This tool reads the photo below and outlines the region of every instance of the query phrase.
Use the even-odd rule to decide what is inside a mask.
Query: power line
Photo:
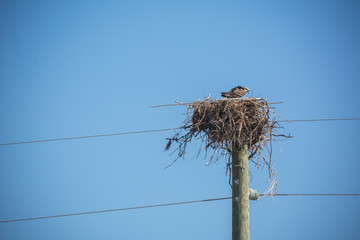
[[[151,205],[140,206],[134,207],[124,208],[105,210],[93,211],[87,212],[83,212],[66,214],[47,216],[40,217],[26,218],[20,219],[8,220],[0,221],[0,223],[16,222],[21,221],[33,220],[51,218],[64,217],[80,215],[94,214],[98,213],[102,213],[120,211],[131,210],[147,208],[159,207],[176,205],[187,204],[203,202],[218,201],[220,200],[231,199],[231,197],[227,197],[223,198],[217,198],[211,199],[199,200],[180,202],[170,203]]]
[[[57,141],[64,141],[68,140],[85,139],[89,138],[106,137],[113,136],[126,135],[135,134],[146,133],[155,132],[168,131],[180,129],[180,126],[175,128],[160,129],[154,130],[135,131],[129,132],[124,132],[116,133],[102,134],[96,135],[82,136],[72,137],[60,138],[48,139],[40,140],[28,141],[16,142],[4,143],[0,143],[0,146],[15,145],[23,144],[36,143],[48,142]],[[322,119],[308,119],[288,120],[290,121],[284,120],[279,120],[278,122],[312,122],[331,121],[343,121],[356,120],[360,120],[360,118],[338,118],[328,119],[324,118]]]
[[[175,102],[177,103],[171,104],[155,105],[149,106],[147,107],[152,108],[164,107],[171,106],[188,106],[192,104],[193,104],[193,102],[191,103],[183,103],[176,101]],[[284,102],[282,101],[278,101],[280,102],[272,102],[267,104],[280,104]],[[241,101],[241,99],[237,99],[237,101]],[[226,101],[229,99],[223,99],[221,100],[226,100]],[[263,98],[261,98],[256,99],[259,100]]]
[[[347,194],[331,193],[317,194],[319,193],[314,194],[310,193],[297,193],[299,194],[293,193],[288,194],[282,193],[284,194],[258,194],[261,196],[356,196],[360,195],[360,193],[349,193]]]
[[[148,205],[133,207],[113,209],[95,211],[83,212],[65,214],[37,217],[17,219],[7,220],[0,221],[0,223],[4,223],[24,221],[44,219],[53,218],[65,217],[83,215],[102,213],[121,211],[141,209],[148,208],[160,207],[178,205],[198,203],[203,202],[207,202],[225,200],[233,198],[231,197],[225,197],[221,198],[216,198],[200,200],[189,201],[170,203],[158,204],[152,205]],[[307,193],[293,194],[289,193],[291,194],[260,194],[260,196],[316,196],[360,196],[360,193],[352,193],[342,194],[334,193],[336,194],[331,193],[323,194],[315,194]]]
[[[178,128],[169,128],[165,129],[149,130],[140,131],[126,132],[114,133],[106,134],[92,135],[86,136],[70,137],[62,138],[48,139],[40,140],[28,141],[18,142],[4,143],[0,144],[0,146],[13,145],[19,144],[38,143],[45,142],[58,141],[62,141],[80,139],[92,138],[103,137],[116,136],[123,135],[138,134],[143,133],[158,132],[165,131],[169,131],[177,129],[180,129]]]
[[[331,119],[323,118],[321,119],[310,119],[294,120],[288,120],[290,121],[284,120],[280,120],[277,122],[290,122],[288,121],[295,122],[308,122],[325,121],[347,121],[356,120],[360,120],[360,118],[335,118]]]

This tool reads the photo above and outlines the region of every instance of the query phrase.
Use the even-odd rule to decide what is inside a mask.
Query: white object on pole
[[[258,194],[257,190],[249,188],[249,200],[258,200],[260,197],[259,192]]]

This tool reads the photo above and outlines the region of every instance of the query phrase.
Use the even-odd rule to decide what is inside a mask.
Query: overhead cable
[[[97,135],[81,136],[74,137],[58,138],[50,139],[38,140],[30,141],[16,142],[4,143],[0,143],[0,146],[13,145],[21,144],[36,143],[46,142],[57,141],[64,141],[69,140],[84,139],[88,138],[107,137],[112,136],[127,135],[134,134],[147,133],[154,132],[169,131],[177,129],[180,129],[178,128],[167,128],[167,129],[147,130],[142,131],[122,132],[117,133],[101,134]]]
[[[75,140],[80,139],[96,138],[101,137],[106,137],[124,135],[138,134],[145,133],[157,132],[168,131],[174,130],[181,129],[181,127],[176,127],[174,128],[159,129],[153,130],[134,131],[130,132],[123,132],[104,134],[92,135],[84,136],[70,137],[60,138],[48,139],[40,140],[26,141],[18,142],[0,143],[0,146],[15,145],[23,144],[36,143],[48,142],[59,141]],[[311,122],[332,121],[343,121],[356,120],[360,120],[360,118],[328,118],[330,119],[324,118],[320,119],[310,119],[280,120],[277,122]]]
[[[66,217],[82,215],[113,212],[121,211],[132,210],[147,208],[151,208],[168,206],[188,204],[216,201],[231,199],[233,197],[224,197],[220,198],[216,198],[200,200],[188,201],[181,202],[169,203],[150,205],[139,206],[133,207],[113,209],[84,212],[81,212],[65,214],[45,216],[40,217],[24,218],[17,219],[5,220],[0,221],[0,223],[5,223],[25,221],[45,219],[54,218]],[[322,194],[306,193],[285,193],[281,194],[260,194],[260,196],[302,196],[360,196],[360,193],[326,193]]]

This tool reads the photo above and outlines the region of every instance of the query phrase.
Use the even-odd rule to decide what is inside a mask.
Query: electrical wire
[[[187,201],[183,202],[167,203],[163,204],[149,205],[133,207],[115,209],[103,210],[86,212],[82,212],[66,214],[47,216],[39,217],[27,218],[8,220],[0,221],[0,223],[17,222],[22,221],[33,220],[51,218],[64,217],[80,215],[94,214],[98,213],[102,213],[120,211],[131,210],[147,208],[159,207],[176,205],[187,204],[203,202],[218,201],[220,200],[231,199],[231,197],[227,197],[223,198],[218,198],[201,200]]]
[[[280,120],[277,122],[290,122],[288,121],[293,122],[309,122],[326,121],[347,121],[356,120],[360,120],[360,118],[338,118],[328,119],[325,118],[321,119],[309,119],[293,120]]]
[[[45,142],[58,141],[62,141],[80,139],[92,138],[103,137],[116,136],[123,135],[138,134],[143,133],[158,132],[165,131],[169,131],[177,129],[180,129],[178,128],[167,128],[167,129],[147,130],[142,131],[124,132],[117,133],[103,134],[95,135],[83,136],[73,137],[59,138],[51,139],[37,140],[31,141],[15,142],[5,143],[1,143],[0,146],[13,145],[21,144],[38,143]]]
[[[125,135],[135,134],[146,133],[154,132],[169,131],[173,130],[182,129],[179,127],[175,127],[177,128],[171,128],[152,130],[137,131],[129,132],[112,133],[106,134],[93,135],[85,136],[72,137],[60,138],[48,139],[40,140],[28,141],[16,142],[4,143],[0,143],[0,146],[17,145],[21,144],[40,143],[44,142],[61,141],[83,139],[102,137]],[[343,121],[356,120],[360,120],[360,118],[334,118],[332,119],[310,119],[288,120],[280,120],[277,122],[311,122],[330,121]]]
[[[141,209],[148,208],[160,207],[178,205],[198,203],[203,202],[207,202],[225,200],[233,198],[231,197],[223,197],[221,198],[216,198],[200,200],[189,201],[170,203],[158,204],[152,205],[148,205],[133,207],[123,208],[104,210],[84,212],[72,213],[66,214],[54,215],[38,217],[27,218],[7,220],[0,221],[0,223],[5,223],[25,221],[34,220],[54,218],[84,215],[102,213],[121,211]],[[261,196],[360,196],[360,193],[351,193],[341,194],[337,193],[333,194],[334,193],[320,194],[315,194],[307,193],[293,194],[289,193],[291,194],[258,194]]]
[[[322,194],[314,193],[291,193],[289,194],[283,193],[281,194],[258,194],[261,196],[356,196],[360,195],[360,193],[327,193]]]
[[[147,107],[152,108],[166,107],[169,106],[188,106],[192,104],[193,103],[183,103],[175,101],[177,102],[173,104],[154,105],[150,106]],[[280,104],[284,102],[282,101],[278,101],[280,102],[271,102],[267,104]],[[256,99],[259,100],[263,98],[261,98]],[[224,98],[223,100],[225,100]]]

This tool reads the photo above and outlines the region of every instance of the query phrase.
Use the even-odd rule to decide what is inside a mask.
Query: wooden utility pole
[[[232,240],[250,240],[249,219],[249,189],[248,166],[248,141],[244,140],[241,144],[239,143],[235,143],[232,152]]]

